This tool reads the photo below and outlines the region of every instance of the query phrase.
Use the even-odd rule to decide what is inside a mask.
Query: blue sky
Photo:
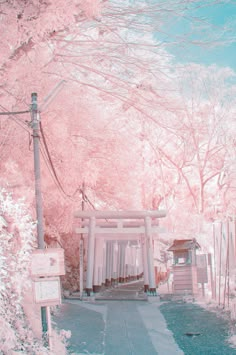
[[[187,17],[182,19],[176,18],[166,29],[167,35],[161,35],[161,40],[167,42],[171,42],[176,38],[178,43],[182,36],[188,36],[192,29],[192,25],[196,27],[190,36],[190,39],[194,40],[205,40],[209,35],[211,39],[223,28],[228,25],[228,28],[220,39],[229,42],[223,46],[217,46],[211,49],[209,45],[203,47],[189,43],[183,42],[183,44],[173,45],[168,46],[170,52],[176,56],[177,61],[182,63],[191,61],[209,65],[214,63],[220,66],[229,66],[236,71],[236,0],[229,3],[215,5],[186,11]],[[191,21],[191,17],[199,17],[204,20],[197,27],[196,25],[197,21]],[[156,37],[160,39],[159,33]],[[200,29],[201,24],[202,24],[202,28]]]

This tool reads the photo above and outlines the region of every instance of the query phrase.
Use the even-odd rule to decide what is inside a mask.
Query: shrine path
[[[215,313],[209,312],[194,304],[181,302],[162,302],[159,297],[151,296],[147,298],[140,292],[140,282],[127,285],[123,285],[99,295],[99,300],[89,299],[82,301],[73,299],[65,300],[54,318],[57,328],[71,330],[72,335],[68,349],[71,354],[80,355],[84,354],[109,355],[150,355],[154,354],[165,355],[183,354],[190,355],[231,355],[236,354],[236,349],[231,348],[227,342],[229,326],[226,320],[218,317]]]

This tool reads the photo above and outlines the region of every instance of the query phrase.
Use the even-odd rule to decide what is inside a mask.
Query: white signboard
[[[46,306],[57,305],[61,303],[61,292],[60,281],[59,277],[55,277],[53,278],[46,278],[38,279],[34,281],[34,294],[35,302],[36,304],[40,304],[42,306]]]
[[[31,275],[34,276],[54,276],[65,275],[64,253],[64,249],[60,248],[50,248],[46,249],[40,249],[34,250],[32,254],[31,267]]]

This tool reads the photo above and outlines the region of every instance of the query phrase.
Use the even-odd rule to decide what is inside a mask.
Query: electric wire
[[[60,189],[63,193],[66,196],[70,198],[71,196],[66,193],[58,177],[54,166],[52,160],[48,147],[44,133],[43,128],[41,122],[40,123],[40,130],[42,138],[42,140],[47,156],[50,166],[52,170],[52,172],[55,178]]]
[[[11,115],[15,115],[28,113],[32,112],[29,110],[25,110],[27,111],[20,111],[10,112],[8,111],[4,112],[0,112],[0,115],[9,115],[7,116]]]
[[[11,125],[7,125],[7,127],[5,133],[5,134],[0,142],[0,150],[1,148],[0,161],[1,161],[4,155],[4,149],[6,145],[7,141],[10,136],[12,128],[12,127],[9,126]]]
[[[27,123],[22,121],[18,118],[14,117],[14,115],[21,114],[30,113],[31,111],[32,110],[22,111],[10,112],[5,109],[4,106],[0,105],[0,107],[6,112],[0,112],[0,115],[9,116],[11,116],[6,118],[13,120],[16,124],[17,124],[23,129],[29,133],[30,133],[29,129],[26,129],[26,127],[24,127],[24,125],[28,127],[28,125]]]
[[[42,156],[48,171],[49,171],[50,174],[58,190],[63,197],[64,197],[64,195],[58,185],[56,179],[55,181],[55,177],[50,168],[46,154],[43,149],[43,145],[40,145],[40,150],[41,156]]]
[[[50,174],[57,186],[61,194],[74,201],[73,198],[78,190],[82,195],[83,197],[83,200],[89,204],[93,209],[97,209],[95,207],[88,197],[82,190],[83,189],[77,189],[73,195],[71,195],[67,194],[60,181],[54,166],[48,147],[42,126],[41,121],[40,124],[40,130],[42,138],[42,143],[40,147],[40,151],[45,163],[48,170]],[[7,116],[19,115],[22,114],[31,113],[31,110],[26,110],[24,111],[12,111],[0,112],[0,115]],[[30,130],[23,126],[24,122],[18,120],[14,117],[8,117],[11,119],[29,134],[30,134]],[[28,127],[27,123],[24,124]],[[0,145],[4,145],[4,141],[3,143]],[[7,137],[5,137],[6,141]]]
[[[30,132],[23,124],[25,123],[20,120],[14,117],[15,114],[22,113],[28,113],[31,111],[23,111],[11,112],[8,111],[4,112],[0,112],[0,115],[9,116],[5,118],[13,121],[19,126],[23,129],[29,134],[30,134]],[[7,125],[7,128],[5,137],[0,144],[0,147],[2,147],[2,152],[0,157],[2,160],[3,154],[4,156],[3,149],[6,143],[12,129],[11,127],[10,129],[10,125]],[[0,106],[3,110],[7,110],[3,107],[5,106],[0,105]],[[25,125],[27,125],[26,122]]]
[[[44,144],[40,146],[40,151],[47,168],[49,172],[57,186],[60,192],[68,197],[69,197],[64,190],[59,180],[52,162],[51,158],[46,142],[43,132],[41,124],[40,123],[40,128]],[[26,110],[24,111],[18,111],[10,112],[8,111],[4,112],[0,112],[0,115],[6,116],[10,116],[9,119],[11,119],[29,134],[30,134],[30,130],[23,126],[24,122],[18,120],[14,117],[11,117],[11,116],[20,114],[31,113],[31,110]],[[5,139],[0,146],[4,144],[7,138],[7,134],[5,138]],[[9,125],[8,128],[8,136],[10,135],[9,132]],[[46,151],[46,154],[43,150],[43,147]],[[28,127],[27,123],[24,124]],[[3,109],[5,108],[1,106]]]
[[[83,200],[89,204],[95,211],[96,209],[95,207],[88,197],[82,190],[81,188],[77,189],[76,190],[73,195],[71,195],[67,194],[58,176],[55,168],[49,151],[48,146],[44,132],[41,122],[40,123],[40,131],[41,133],[43,146],[45,150],[48,161],[49,167],[47,164],[48,168],[49,168],[50,165],[51,173],[54,177],[54,181],[58,184],[57,185],[61,192],[65,196],[73,201],[75,201],[73,197],[74,197],[77,191],[79,191],[82,195]]]
[[[54,181],[56,187],[63,198],[68,198],[68,196],[67,194],[65,195],[64,189],[62,189],[60,181],[58,184],[58,179],[56,179],[56,178],[51,165],[48,158],[47,154],[45,150],[45,148],[43,144],[41,144],[40,147],[40,151],[46,166],[51,176],[53,181]]]
[[[85,202],[87,202],[90,206],[91,204],[91,206],[95,211],[96,209],[94,205],[90,200],[87,195],[83,192],[82,191],[81,189],[81,193],[83,193],[84,198],[83,198]]]
[[[83,192],[81,188],[77,189],[76,190],[73,195],[68,195],[62,185],[61,181],[60,181],[54,166],[48,147],[41,122],[40,123],[40,130],[42,138],[42,143],[40,146],[40,152],[47,168],[58,189],[62,195],[74,201],[75,201],[73,198],[77,192],[78,190],[82,195],[82,199],[83,197],[84,202],[88,203],[95,211],[96,209],[94,205],[90,200],[87,195]],[[11,116],[29,113],[33,112],[30,110],[26,110],[24,111],[12,111],[0,112],[0,115],[5,116]],[[24,122],[18,120],[14,117],[7,117],[11,119],[29,134],[30,134],[30,130],[23,126]],[[3,141],[1,145],[5,145],[4,144],[7,138],[7,135],[4,142]],[[28,122],[24,124],[28,127]],[[9,135],[9,129],[8,131],[8,137]],[[5,108],[1,106],[3,109]]]

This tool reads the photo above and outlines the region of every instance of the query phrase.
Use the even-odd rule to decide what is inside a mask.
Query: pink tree
[[[24,309],[22,305],[26,293],[31,287],[31,283],[29,275],[30,259],[31,252],[35,247],[35,236],[34,234],[35,224],[29,215],[23,203],[20,200],[17,204],[5,190],[1,190],[0,193],[0,252],[0,313],[0,350],[4,353],[10,353],[10,351],[23,351],[29,353],[43,353],[47,354],[48,352],[37,339],[30,326],[30,321],[27,317]]]
[[[62,79],[67,81],[64,88],[41,115],[45,136],[59,183],[53,174],[49,161],[42,163],[45,219],[59,230],[71,231],[73,210],[81,201],[79,190],[83,182],[87,184],[89,197],[101,207],[110,206],[114,208],[159,206],[163,201],[163,194],[172,201],[181,193],[185,203],[193,204],[195,210],[202,210],[203,195],[211,179],[209,163],[205,168],[203,177],[200,164],[192,173],[185,156],[193,154],[192,144],[195,134],[190,129],[189,108],[183,107],[177,91],[177,73],[163,44],[155,41],[151,33],[161,31],[169,21],[187,14],[188,9],[199,6],[197,1],[172,1],[157,3],[139,1],[134,4],[130,1],[116,2],[85,1],[71,2],[69,8],[62,0],[58,4],[29,1],[22,6],[21,1],[0,4],[3,15],[2,27],[4,52],[1,63],[3,110],[23,110],[29,107],[30,92],[37,91],[42,102]],[[18,190],[20,195],[26,195],[32,209],[34,194],[32,186],[33,172],[30,132],[27,126],[14,117],[20,127],[11,119],[2,123],[2,137],[4,158],[1,162],[2,181],[5,185],[11,172],[10,187],[13,191]],[[155,136],[151,141],[153,153],[143,153],[143,142],[142,131],[143,121],[158,138],[157,147]],[[179,186],[183,180],[187,188],[182,192],[172,189],[172,185]],[[180,128],[181,117],[177,112],[183,112],[187,126]],[[158,182],[164,176],[164,193]],[[147,177],[149,181],[149,188],[144,191]],[[186,143],[184,149],[179,144],[184,139]],[[24,115],[22,121],[30,119],[29,115]],[[185,102],[189,105],[189,98],[184,97]],[[193,167],[198,159],[195,154]],[[147,164],[144,173],[143,160]],[[185,140],[190,131],[189,141]],[[21,169],[21,179],[17,171]],[[143,195],[139,192],[143,185]],[[137,162],[132,170],[133,161]],[[163,127],[163,117],[166,123]]]

